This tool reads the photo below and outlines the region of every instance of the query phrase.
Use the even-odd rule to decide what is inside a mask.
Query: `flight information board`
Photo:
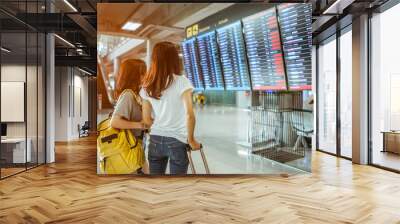
[[[200,62],[197,50],[197,46],[196,39],[192,38],[192,39],[187,40],[182,43],[182,53],[184,62],[184,66],[186,74],[188,78],[191,82],[194,87],[195,90],[200,90],[204,89],[201,70],[200,66]]]
[[[249,66],[252,84],[252,88],[255,90],[287,90],[285,74],[280,37],[275,6],[273,8],[242,19],[243,22]]]
[[[201,68],[204,80],[204,86],[206,90],[224,90],[224,85],[222,72],[219,53],[218,48],[216,35],[214,31],[197,36],[197,39],[199,51],[200,63]]]
[[[218,29],[217,30],[217,34],[219,46],[221,57],[221,61],[223,70],[223,74],[225,82],[225,86],[227,90],[250,90],[251,88],[246,56],[245,49],[244,38],[243,38],[241,22],[239,21]]]
[[[312,29],[311,25],[312,21],[312,5],[304,3],[296,3],[294,4],[282,4],[278,6],[278,12],[285,62],[289,88],[291,90],[310,90],[312,87],[312,60],[311,56],[312,44]]]

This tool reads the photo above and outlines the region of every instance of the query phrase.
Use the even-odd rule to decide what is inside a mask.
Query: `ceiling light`
[[[126,30],[133,31],[140,27],[142,25],[141,23],[131,22],[130,21],[126,22],[122,27],[122,30]]]
[[[181,53],[179,53],[178,56],[181,57],[184,55]]]
[[[65,2],[73,11],[78,12],[78,11],[68,0],[64,0],[64,4]]]
[[[346,8],[354,2],[356,0],[337,0],[327,8],[322,14],[326,15],[329,14],[342,14],[344,9]]]
[[[84,73],[88,75],[92,75],[93,74],[89,72],[78,67],[78,71],[79,70]]]
[[[56,34],[53,35],[71,47],[75,48],[75,45],[65,39],[60,36]]]
[[[7,53],[10,53],[12,51],[6,48],[2,47],[0,48],[2,52],[3,51]]]
[[[324,11],[322,14],[326,14],[330,13],[330,11],[336,7],[339,2],[339,0],[336,1],[325,10]]]

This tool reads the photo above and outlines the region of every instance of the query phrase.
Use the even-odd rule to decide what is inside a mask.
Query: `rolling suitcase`
[[[193,162],[192,156],[191,154],[193,150],[192,149],[188,144],[187,147],[187,151],[189,162],[191,168],[192,174],[196,174],[196,171]],[[206,158],[203,150],[203,146],[201,145],[200,149],[199,149],[202,159],[206,172],[206,174],[210,174],[210,172]]]

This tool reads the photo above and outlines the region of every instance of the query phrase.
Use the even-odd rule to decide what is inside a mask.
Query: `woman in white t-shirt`
[[[142,106],[143,112],[143,120],[146,125],[151,126],[148,158],[150,170],[150,174],[165,174],[166,168],[169,160],[170,174],[186,174],[189,163],[186,150],[186,145],[189,144],[193,150],[200,149],[200,145],[196,140],[194,136],[195,124],[195,118],[192,101],[192,95],[193,87],[188,79],[184,76],[180,75],[181,69],[177,46],[169,42],[160,42],[155,45],[152,54],[152,62],[149,70],[144,78],[140,95],[143,100]]]

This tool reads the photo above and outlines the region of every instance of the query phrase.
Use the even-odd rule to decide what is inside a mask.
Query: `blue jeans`
[[[169,160],[170,174],[175,175],[181,175],[187,173],[188,167],[189,162],[186,149],[186,144],[174,138],[170,137],[166,137],[154,135],[151,135],[150,138],[148,157],[150,172],[150,174],[155,175],[161,175],[165,174],[167,165]]]

